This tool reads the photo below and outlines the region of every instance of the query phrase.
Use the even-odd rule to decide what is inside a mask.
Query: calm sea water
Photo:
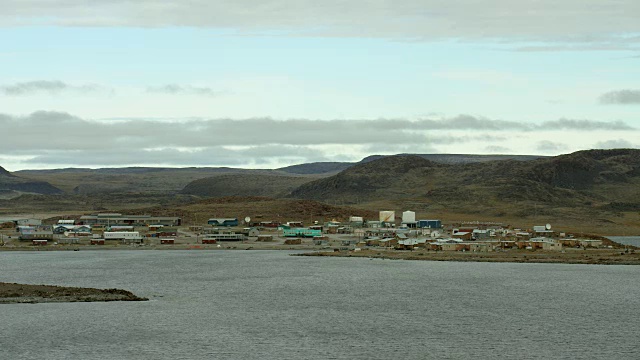
[[[18,304],[0,305],[0,359],[394,359],[465,358],[484,359],[507,358],[530,359],[638,359],[640,335],[640,267],[549,264],[498,264],[294,257],[280,251],[81,251],[77,252],[50,252],[0,253],[0,281],[127,289],[153,300],[148,302],[39,304]]]
[[[617,242],[624,245],[630,245],[638,247],[640,247],[640,236],[610,236],[606,238],[608,238],[613,241]]]

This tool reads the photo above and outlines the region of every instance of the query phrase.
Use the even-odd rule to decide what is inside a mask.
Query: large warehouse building
[[[108,226],[121,225],[144,226],[152,225],[179,226],[181,225],[181,218],[177,217],[162,217],[147,215],[126,215],[115,213],[105,213],[101,214],[97,214],[81,216],[79,223],[83,225],[104,225]]]

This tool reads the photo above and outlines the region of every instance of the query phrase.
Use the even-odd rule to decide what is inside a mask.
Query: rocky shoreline
[[[128,291],[119,289],[103,289],[89,288],[69,287],[46,285],[31,285],[0,282],[0,304],[17,303],[42,303],[65,302],[100,302],[123,301],[148,301],[148,299],[139,297]]]
[[[365,249],[361,251],[345,251],[315,252],[292,255],[297,256],[347,257],[401,260],[441,261],[464,262],[499,262],[522,263],[553,263],[576,264],[623,265],[640,265],[640,252],[626,252],[622,250],[610,250],[596,249],[584,250],[570,249],[565,252],[516,250],[494,252],[465,252],[443,251],[401,251],[369,250]]]

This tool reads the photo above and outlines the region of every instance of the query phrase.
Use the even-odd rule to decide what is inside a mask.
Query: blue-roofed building
[[[213,218],[208,220],[208,224],[214,226],[234,227],[239,225],[238,219],[236,218]]]

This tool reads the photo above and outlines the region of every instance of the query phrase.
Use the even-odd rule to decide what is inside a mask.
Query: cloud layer
[[[116,91],[103,85],[91,84],[76,85],[58,80],[34,80],[1,85],[0,86],[0,94],[8,96],[26,96],[46,94],[49,95],[57,95],[67,93],[79,93],[84,94],[88,93],[105,92],[112,94]],[[203,87],[173,83],[159,86],[150,86],[141,91],[154,94],[177,95],[190,95],[212,97],[223,95],[227,93],[226,91],[221,91],[208,87]]]
[[[35,80],[37,81],[20,82],[7,85],[0,85],[0,93],[9,96],[22,96],[38,94],[48,94],[52,95],[67,92],[80,92],[84,93],[104,90],[105,89],[101,86],[93,84],[75,85],[70,84],[57,80],[50,81],[48,80]]]
[[[171,84],[165,84],[167,85],[147,87],[147,92],[152,93],[166,94],[173,95],[187,95],[210,96],[217,96],[225,94],[223,91],[217,91],[209,87],[199,87],[187,85]]]
[[[640,90],[623,89],[623,90],[612,91],[601,95],[600,100],[601,104],[618,104],[623,105],[640,104]]]
[[[540,134],[566,130],[584,133],[594,133],[600,141],[602,132],[634,133],[636,129],[622,122],[606,122],[562,119],[537,125],[526,123],[480,118],[466,115],[445,119],[422,119],[418,120],[392,119],[365,120],[359,119],[326,120],[253,118],[241,120],[225,119],[142,119],[86,120],[66,113],[39,111],[26,116],[0,115],[0,127],[5,134],[20,134],[20,136],[5,136],[0,144],[0,158],[16,157],[24,159],[22,163],[73,166],[120,166],[146,164],[186,166],[270,166],[274,164],[286,164],[316,161],[352,161],[373,153],[435,153],[444,147],[448,149],[466,145],[477,145],[479,151],[507,153],[523,140],[512,137],[539,138]],[[570,147],[550,141],[532,142],[530,149],[544,153],[557,153]],[[626,140],[616,138],[619,144]]]
[[[43,0],[4,0],[0,25],[11,26],[30,24],[50,24],[68,26],[105,26],[160,27],[181,26],[214,28],[248,33],[287,34],[299,36],[336,36],[402,38],[419,40],[440,39],[476,39],[480,38],[597,43],[609,46],[638,43],[638,37],[620,35],[640,33],[640,3],[635,0],[618,0],[613,3],[603,0],[540,0],[534,1],[490,0],[486,1],[466,0],[453,1],[427,0],[363,0],[359,1],[327,0],[223,0],[213,1],[191,0],[176,1],[140,0],[103,1],[75,0],[53,1]]]

